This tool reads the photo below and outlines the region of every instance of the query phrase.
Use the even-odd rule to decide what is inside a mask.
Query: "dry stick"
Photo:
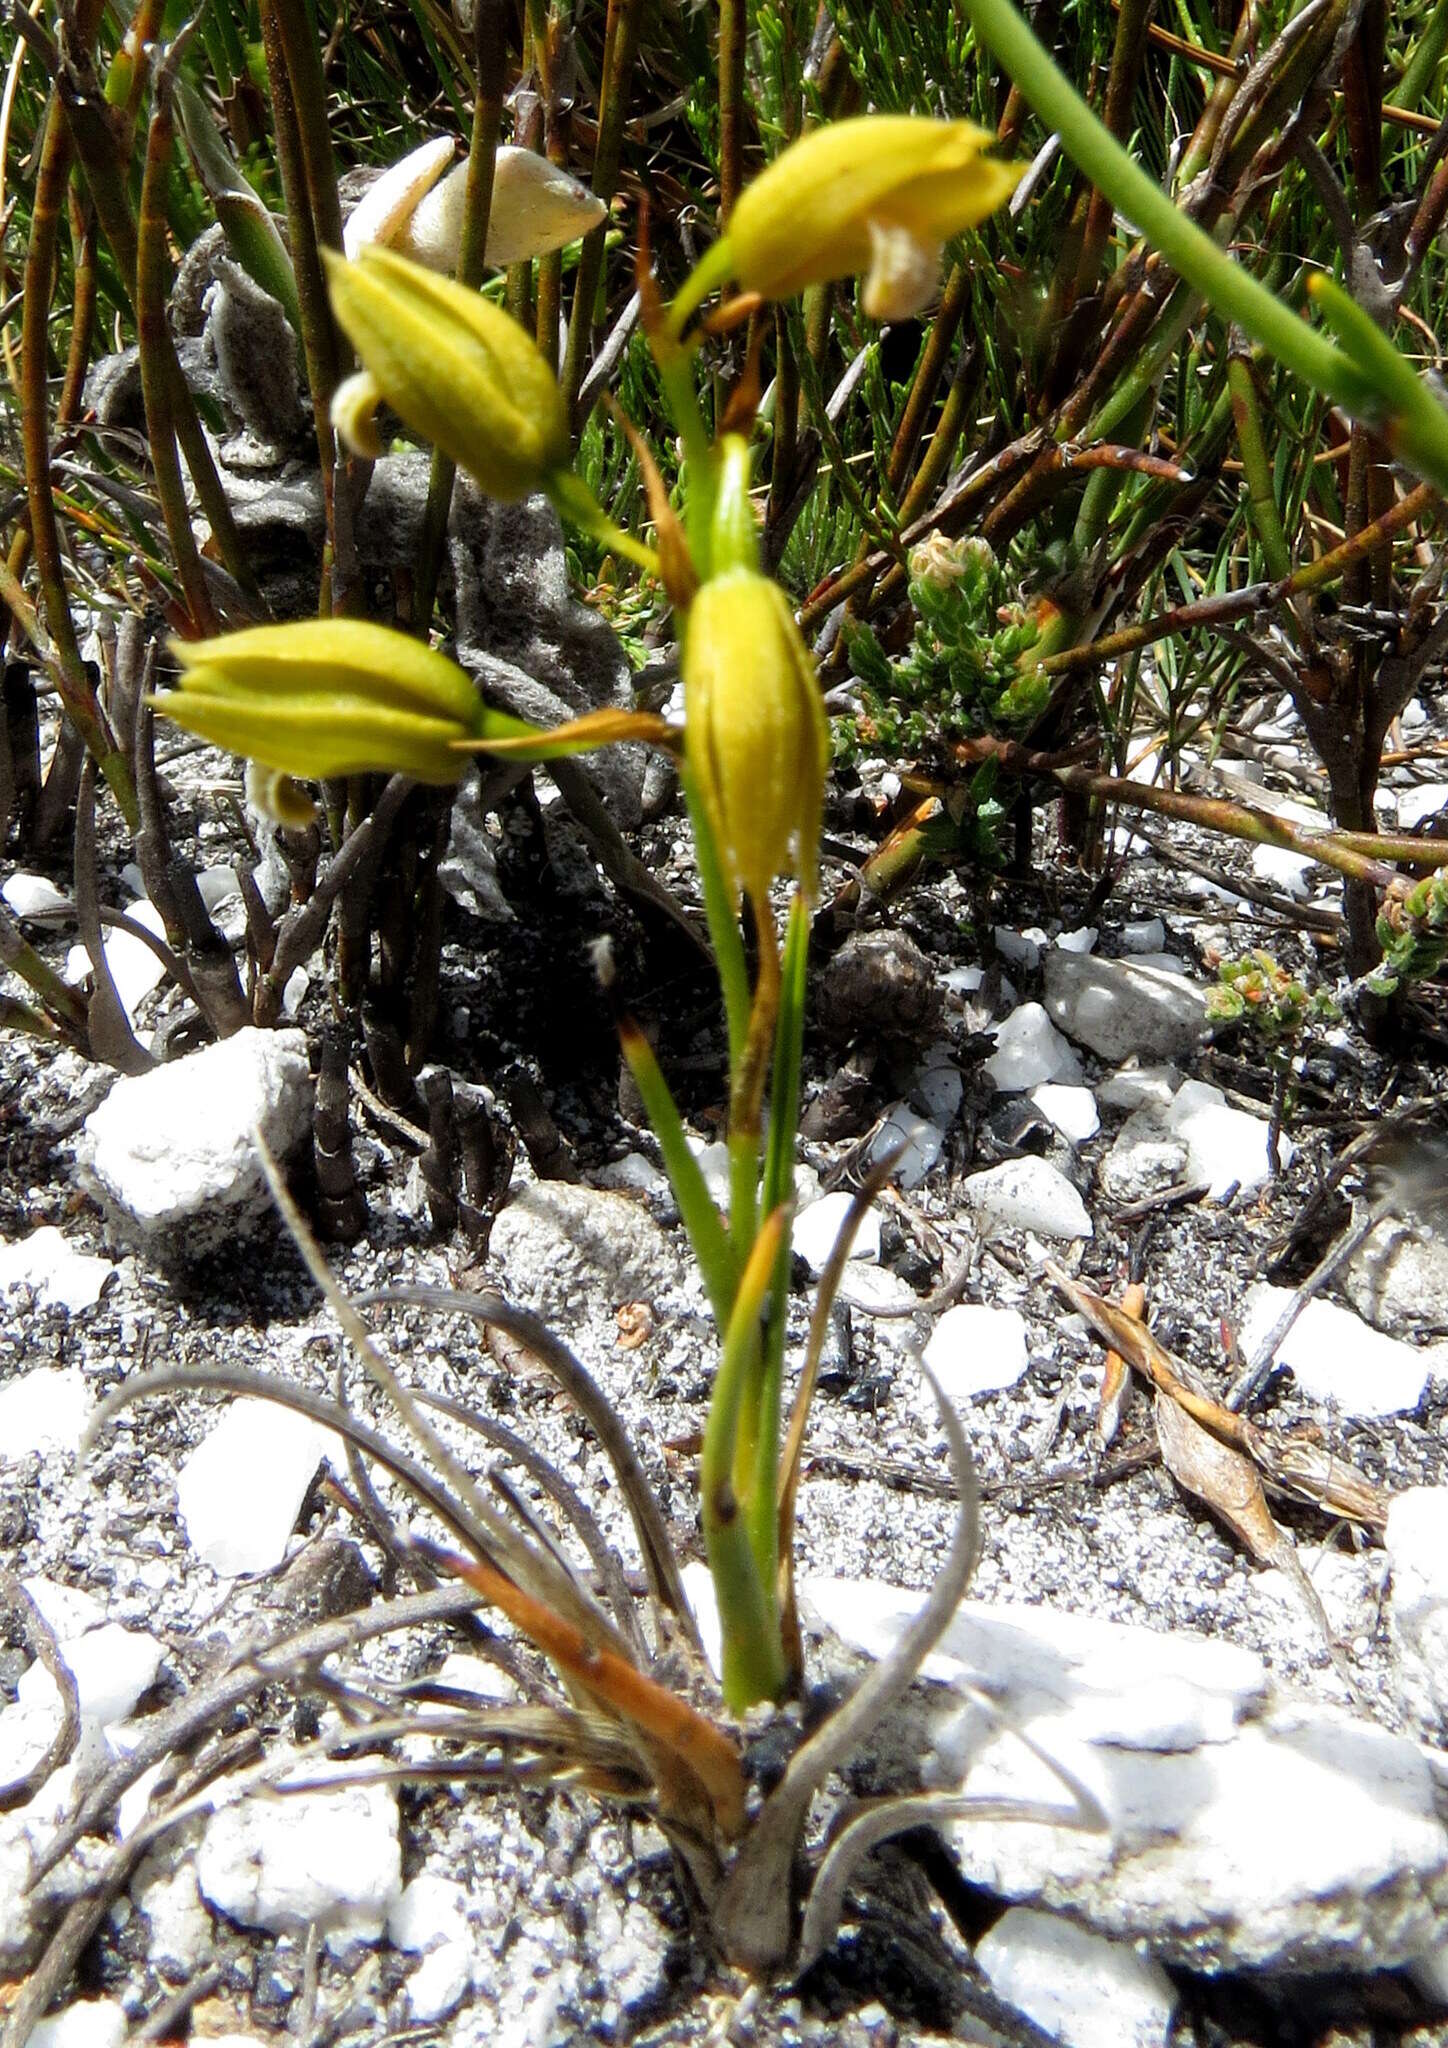
[[[482,281],[506,78],[505,28],[500,0],[476,0],[475,41],[476,89],[466,179],[463,221],[456,275],[459,283],[475,289]],[[434,449],[414,580],[413,625],[424,638],[430,631],[457,467],[441,450]]]
[[[365,1292],[356,1296],[356,1307],[378,1304],[414,1304],[442,1313],[459,1313],[508,1334],[537,1360],[592,1428],[613,1468],[631,1515],[653,1591],[679,1618],[692,1640],[697,1643],[690,1610],[668,1534],[637,1453],[615,1410],[569,1348],[539,1319],[492,1292],[478,1294],[439,1288],[414,1286]]]
[[[26,260],[22,330],[21,428],[31,540],[55,663],[53,672],[64,708],[105,775],[130,828],[137,823],[136,802],[128,767],[113,738],[80,652],[66,589],[61,543],[52,490],[46,392],[50,302],[54,275],[60,208],[70,174],[73,146],[57,92],[50,101],[32,210],[31,231]],[[98,8],[89,6],[85,25],[93,31]]]
[[[604,49],[598,130],[590,183],[595,197],[607,203],[617,191],[622,144],[644,0],[611,0]],[[591,337],[598,289],[602,272],[608,223],[605,219],[585,237],[580,252],[560,383],[573,409],[573,431],[577,437],[599,390],[591,373],[585,387],[584,366]]]
[[[119,152],[110,113],[96,87],[79,82],[62,63],[59,54],[30,17],[20,12],[14,17],[16,24],[54,70],[70,140],[80,161],[101,226],[134,309],[136,285],[136,228],[129,208],[127,167]],[[264,614],[266,607],[248,561],[210,449],[168,332],[164,340],[175,432],[223,564],[248,599]]]
[[[166,187],[171,167],[174,132],[172,108],[174,65],[184,47],[178,38],[156,73],[154,109],[148,131],[137,228],[135,305],[142,388],[154,485],[195,632],[202,637],[216,634],[218,625],[193,534],[176,445],[167,342],[166,290],[169,261],[167,252]]]
[[[333,573],[337,569],[336,442],[330,416],[331,401],[339,376],[339,352],[318,247],[325,238],[315,209],[280,0],[262,0],[261,15],[262,36],[273,108],[276,151],[288,220],[289,238],[302,322],[302,339],[318,454],[326,534],[319,611],[328,616],[333,610]],[[330,246],[341,247],[339,220],[336,239]]]
[[[1017,743],[987,737],[957,744],[951,751],[962,765],[973,767],[987,759],[997,759],[1004,772],[1019,775],[1039,774],[1074,792],[1179,819],[1255,843],[1281,847],[1304,855],[1349,877],[1386,888],[1399,878],[1391,862],[1434,868],[1445,865],[1444,842],[1408,835],[1314,831],[1238,802],[1148,786],[1058,761],[1060,757],[1037,753]]]
[[[745,0],[719,0],[718,57],[718,78],[720,125],[720,189],[719,222],[722,231],[738,198],[742,182],[747,14]]]
[[[86,756],[77,793],[74,850],[74,878],[77,920],[95,983],[88,1007],[88,1034],[93,1056],[132,1076],[150,1071],[158,1063],[137,1041],[115,985],[102,941],[98,898],[95,823],[95,758]]]
[[[75,1677],[66,1663],[56,1633],[14,1571],[8,1565],[0,1564],[0,1598],[20,1632],[22,1641],[53,1681],[60,1696],[62,1711],[60,1725],[41,1757],[19,1777],[0,1785],[0,1813],[25,1804],[45,1784],[51,1773],[69,1761],[79,1739],[80,1725],[78,1693]]]

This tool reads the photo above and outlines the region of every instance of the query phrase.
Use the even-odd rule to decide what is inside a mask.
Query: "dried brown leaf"
[[[1354,1694],[1357,1690],[1342,1660],[1322,1601],[1300,1562],[1291,1539],[1272,1516],[1256,1466],[1248,1456],[1216,1438],[1166,1394],[1158,1390],[1155,1401],[1155,1417],[1162,1458],[1172,1476],[1182,1488],[1202,1501],[1230,1528],[1257,1562],[1280,1569],[1294,1586],[1320,1632],[1336,1669]]]

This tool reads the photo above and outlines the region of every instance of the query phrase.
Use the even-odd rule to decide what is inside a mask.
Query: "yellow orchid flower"
[[[879,320],[908,318],[926,305],[935,287],[944,242],[981,221],[1008,198],[1025,169],[985,155],[994,138],[974,123],[904,115],[863,115],[817,127],[789,147],[740,195],[722,241],[705,257],[674,308],[677,318],[729,275],[745,290],[773,300],[793,296],[808,287],[857,274],[866,278],[861,302],[868,316]]]
[[[333,419],[338,431],[363,453],[376,454],[365,417],[383,399],[413,428],[465,469],[492,498],[511,502],[549,485],[567,468],[570,452],[568,412],[556,379],[531,339],[511,317],[477,293],[382,247],[366,247],[351,262],[324,250],[333,311],[363,363],[362,380],[346,380],[333,399]]]

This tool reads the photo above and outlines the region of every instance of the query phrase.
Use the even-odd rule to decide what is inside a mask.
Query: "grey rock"
[[[145,433],[145,417],[138,347],[132,345],[116,353],[97,359],[87,371],[83,392],[85,408],[94,414],[99,425],[112,432]]]
[[[1448,1239],[1433,1225],[1402,1218],[1387,1217],[1372,1232],[1349,1261],[1342,1278],[1343,1290],[1359,1314],[1377,1329],[1398,1337],[1448,1331]],[[1355,1221],[1367,1204],[1355,1205]]]
[[[823,1028],[840,1043],[863,1038],[889,1049],[911,1050],[923,1047],[938,1035],[944,1012],[944,995],[930,961],[910,939],[893,930],[853,933],[828,964],[823,975],[818,1013]]]
[[[1441,1133],[1408,1132],[1374,1150],[1366,1191],[1354,1205],[1354,1224],[1361,1222],[1372,1208],[1390,1203],[1390,1211],[1349,1261],[1342,1287],[1359,1312],[1378,1328],[1399,1336],[1448,1331],[1448,1234],[1443,1227],[1448,1211],[1448,1143]]]
[[[216,254],[215,279],[205,297],[206,323],[204,341],[214,357],[222,400],[260,442],[282,451],[296,441],[308,424],[301,399],[298,341],[281,306],[225,253]]]
[[[664,1233],[639,1204],[620,1194],[564,1182],[538,1182],[524,1189],[496,1220],[491,1237],[489,1259],[505,1295],[557,1322],[565,1331],[603,1298],[612,1309],[637,1300],[651,1303],[679,1281],[680,1258]]]
[[[1114,1064],[1134,1055],[1144,1062],[1163,1061],[1191,1053],[1206,1031],[1202,992],[1186,979],[1127,961],[1114,961],[1052,948],[1045,957],[1045,1004],[1052,1020],[1067,1036]]]
[[[1170,1133],[1161,1111],[1145,1106],[1130,1114],[1098,1168],[1101,1191],[1111,1200],[1123,1204],[1141,1200],[1182,1181],[1187,1171],[1188,1153],[1186,1142]]]
[[[1448,1934],[1448,1846],[1441,1764],[1428,1749],[1339,1709],[1302,1702],[1277,1692],[1255,1654],[1178,1629],[1170,1634],[1061,1614],[1048,1608],[964,1602],[928,1663],[926,1780],[936,1788],[1070,1806],[1070,1790],[1042,1759],[1055,1760],[1098,1801],[1108,1823],[1103,1831],[971,1816],[944,1824],[971,1881],[1014,1903],[1061,1914],[1107,1939],[1141,1943],[1158,1962],[1201,1970],[1364,1971],[1398,1968],[1440,1948]],[[804,1610],[854,1649],[877,1657],[898,1639],[921,1598],[868,1581],[804,1582]]]
[[[561,526],[551,505],[540,495],[509,506],[487,500],[467,478],[458,480],[448,547],[455,589],[457,657],[475,677],[489,700],[515,715],[549,725],[602,708],[631,708],[633,701],[631,670],[620,641],[605,621],[574,598],[569,587]],[[586,758],[586,766],[623,830],[641,823],[646,751],[633,744],[611,747]]]
[[[1026,1231],[1061,1240],[1092,1237],[1094,1228],[1077,1189],[1057,1168],[1041,1158],[1025,1156],[965,1178],[960,1198],[971,1211],[982,1234],[990,1238],[1007,1232]]]
[[[1397,1495],[1389,1509],[1385,1538],[1391,1569],[1390,1627],[1400,1704],[1425,1736],[1441,1742],[1448,1727],[1448,1487],[1418,1487]]]
[[[464,781],[452,806],[449,844],[438,870],[441,885],[454,900],[473,915],[488,921],[508,922],[515,916],[499,888],[494,842],[487,828],[481,805],[481,784],[475,776]]]
[[[249,1028],[215,1045],[137,1077],[120,1079],[86,1120],[77,1154],[81,1176],[122,1232],[156,1240],[168,1254],[190,1259],[235,1236],[270,1205],[253,1131],[259,1126],[273,1154],[285,1160],[309,1134],[312,1093],[304,1036],[297,1030],[270,1032]]]

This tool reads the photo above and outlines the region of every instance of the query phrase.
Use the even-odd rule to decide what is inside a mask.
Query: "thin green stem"
[[[759,1344],[758,1318],[782,1239],[785,1218],[777,1211],[762,1227],[740,1281],[711,1398],[700,1462],[701,1508],[706,1547],[719,1607],[723,1645],[723,1688],[726,1701],[737,1712],[758,1701],[779,1697],[786,1675],[775,1587],[761,1576],[733,1478],[748,1369]]]
[[[727,1331],[736,1293],[739,1266],[697,1160],[688,1143],[683,1122],[653,1049],[637,1023],[626,1016],[618,1025],[621,1048],[659,1146],[677,1205],[703,1278],[720,1336]]]
[[[543,487],[559,514],[576,528],[654,576],[662,575],[660,559],[653,549],[623,528],[602,510],[584,482],[572,471],[560,470],[545,479]]]
[[[1240,455],[1247,486],[1250,514],[1270,573],[1279,581],[1290,576],[1292,569],[1291,555],[1276,504],[1272,466],[1264,438],[1260,406],[1249,359],[1235,350],[1228,360],[1227,375]]]
[[[810,915],[803,893],[797,890],[790,907],[783,957],[780,1002],[770,1100],[770,1116],[761,1202],[765,1214],[791,1214],[800,1097]],[[751,1541],[765,1583],[775,1585],[778,1569],[779,1516],[777,1503],[784,1358],[787,1333],[790,1244],[782,1239],[771,1277],[758,1392],[754,1466],[746,1498]]]

